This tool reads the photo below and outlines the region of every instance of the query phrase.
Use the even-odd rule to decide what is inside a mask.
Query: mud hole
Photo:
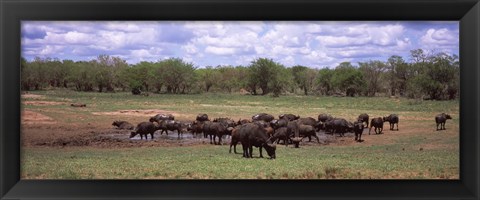
[[[202,134],[193,135],[190,133],[184,133],[179,139],[177,132],[169,132],[169,134],[160,134],[160,131],[155,132],[153,141],[149,134],[147,140],[141,139],[139,135],[129,139],[131,130],[121,130],[113,128],[100,128],[92,125],[82,126],[67,126],[38,124],[33,125],[29,124],[24,124],[22,128],[22,146],[28,147],[31,146],[58,147],[74,147],[83,146],[105,148],[118,148],[141,147],[172,147],[202,145],[210,145],[210,138],[204,138]],[[306,137],[299,146],[306,146],[325,145],[337,143],[348,143],[353,142],[353,135],[346,134],[346,137],[341,138],[319,133],[320,144],[313,137],[310,143]],[[227,146],[230,144],[230,136],[224,136],[222,139],[222,145]],[[293,144],[288,146],[293,148]],[[282,143],[277,145],[283,145]]]

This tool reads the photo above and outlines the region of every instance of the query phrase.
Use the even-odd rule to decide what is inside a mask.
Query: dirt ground
[[[27,109],[23,109],[22,114],[22,134],[21,139],[22,145],[27,147],[32,146],[57,147],[82,146],[105,148],[122,148],[152,146],[164,147],[175,146],[210,145],[210,140],[200,135],[194,136],[190,133],[185,133],[179,140],[177,132],[171,132],[161,135],[159,130],[154,135],[153,141],[148,134],[148,140],[141,140],[139,134],[133,138],[129,138],[131,130],[120,130],[110,125],[114,120],[125,119],[135,125],[130,119],[136,120],[147,121],[149,117],[153,116],[159,113],[172,114],[178,118],[190,119],[194,116],[183,116],[172,111],[155,109],[145,110],[120,110],[113,112],[92,112],[92,116],[97,117],[107,117],[112,120],[108,122],[96,119],[94,123],[64,123],[57,121],[43,114]],[[354,133],[348,133],[343,137],[336,137],[330,134],[326,134],[322,131],[316,134],[320,140],[318,144],[315,138],[312,138],[312,142],[308,142],[308,138],[304,139],[301,145],[372,145],[370,146],[392,143],[399,139],[408,136],[418,136],[418,133],[435,132],[435,127],[427,128],[415,123],[422,120],[433,120],[431,119],[425,119],[413,116],[402,116],[400,127],[400,131],[390,131],[388,123],[384,124],[384,130],[383,134],[376,135],[372,129],[372,135],[368,135],[368,129],[365,128],[362,138],[363,142],[354,142]],[[26,94],[22,94],[23,104],[39,106],[46,105],[62,105],[69,106],[70,99],[65,99],[65,101],[45,101],[44,95]],[[426,149],[431,148],[440,148],[441,145],[426,144],[418,148]],[[230,141],[229,136],[225,136],[222,140],[222,145],[229,145]],[[459,137],[455,134],[447,134],[446,137]],[[74,113],[69,113],[69,117],[76,117]],[[447,127],[453,125],[447,122]],[[180,120],[186,122],[189,120]],[[405,123],[409,124],[407,127]]]

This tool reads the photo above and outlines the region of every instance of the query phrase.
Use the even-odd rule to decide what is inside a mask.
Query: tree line
[[[254,60],[247,66],[208,66],[204,68],[199,68],[194,65],[179,58],[171,58],[154,62],[141,62],[131,65],[121,58],[107,55],[101,55],[90,61],[82,61],[62,60],[47,58],[36,58],[31,61],[21,58],[21,87],[23,91],[34,90],[40,90],[52,87],[61,88],[67,88],[79,91],[90,91],[107,92],[139,90],[148,92],[177,94],[211,92],[224,92],[229,93],[242,91],[255,95],[265,95],[270,94],[277,96],[284,94],[324,95],[359,96],[401,96],[411,98],[417,98],[441,100],[448,100],[457,98],[459,93],[459,56],[440,53],[429,55],[421,49],[411,50],[409,61],[404,60],[401,56],[393,55],[387,61],[373,60],[365,62],[359,62],[357,66],[349,62],[343,62],[333,68],[316,69],[299,65],[287,67],[271,59],[265,58],[258,58]]]

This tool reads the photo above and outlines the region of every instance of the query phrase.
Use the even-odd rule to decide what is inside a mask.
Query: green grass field
[[[125,119],[135,123],[149,120],[144,116],[113,115],[97,114],[127,110],[141,110],[156,109],[171,112],[180,120],[193,120],[198,113],[206,113],[211,117],[250,118],[253,114],[264,112],[272,114],[276,117],[283,113],[292,113],[316,118],[319,113],[326,113],[352,121],[361,113],[367,113],[372,117],[385,116],[391,113],[397,113],[400,117],[399,131],[389,131],[387,123],[383,135],[369,135],[364,133],[364,143],[355,143],[351,137],[337,139],[343,142],[327,145],[305,145],[298,149],[277,145],[277,159],[273,160],[264,158],[244,159],[240,154],[228,153],[228,145],[217,146],[206,144],[187,146],[169,146],[106,148],[100,148],[95,146],[67,147],[50,147],[31,145],[26,145],[22,148],[21,177],[27,179],[202,179],[258,179],[323,179],[327,178],[352,179],[459,179],[459,101],[419,101],[410,99],[378,97],[373,98],[357,97],[282,96],[278,98],[235,94],[212,94],[178,95],[154,94],[147,96],[134,96],[128,93],[89,93],[64,90],[51,90],[31,92],[39,98],[22,98],[24,102],[23,109],[42,114],[53,119],[55,124],[32,124],[23,126],[22,138],[48,137],[62,131],[63,138],[83,130],[64,131],[66,127],[81,127],[86,123],[109,129],[112,120]],[[434,115],[443,112],[450,113],[454,119],[447,122],[447,131],[435,131]],[[87,103],[87,107],[82,109],[70,107],[71,102]],[[62,104],[34,104],[38,101],[58,102]],[[258,149],[254,149],[254,156],[258,156]],[[237,145],[237,151],[241,152],[241,145]]]

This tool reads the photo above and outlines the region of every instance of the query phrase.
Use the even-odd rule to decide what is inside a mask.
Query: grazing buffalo
[[[126,121],[114,121],[112,124],[112,125],[117,127],[118,129],[133,130],[134,128],[134,126],[130,123]]]
[[[221,145],[221,140],[224,134],[225,135],[230,135],[233,129],[232,127],[228,127],[228,128],[219,122],[212,122],[210,123],[206,124],[205,122],[203,132],[204,130],[204,134],[208,135],[210,139],[210,144]],[[216,141],[216,137],[220,138],[219,139],[218,144]]]
[[[370,123],[369,134],[370,136],[370,132],[373,126],[374,128],[375,126],[375,133],[377,134],[381,134],[383,130],[383,125],[384,123],[383,118],[379,117],[375,118],[372,118]],[[377,131],[378,129],[378,133]]]
[[[291,121],[299,119],[300,117],[299,115],[289,114],[281,114],[280,116],[279,114],[279,119],[285,119],[289,121]]]
[[[273,120],[274,118],[273,116],[265,113],[261,113],[257,114],[253,116],[252,115],[252,120],[255,121],[262,121],[269,122]]]
[[[276,157],[275,153],[276,149],[276,145],[272,143],[269,139],[265,132],[266,132],[264,128],[258,124],[252,123],[248,123],[250,124],[245,124],[240,126],[237,131],[237,135],[238,133],[242,144],[243,150],[243,157],[252,158],[253,146],[259,147],[260,157],[263,157],[262,152],[262,148],[265,148],[270,158],[275,159]]]
[[[313,118],[311,117],[308,117],[304,118],[300,118],[297,120],[296,120],[299,125],[308,125],[313,127],[317,129],[315,130],[319,130],[319,126],[318,122]],[[311,135],[308,136],[309,140],[310,142],[311,140]]]
[[[354,128],[353,128],[355,135],[355,141],[360,142],[362,142],[361,137],[364,129],[364,125],[363,121],[357,120],[359,121],[354,122]]]
[[[439,130],[445,130],[445,124],[447,119],[451,119],[453,118],[449,115],[444,113],[442,113],[440,114],[435,117],[436,124],[437,130],[436,128],[437,132]],[[440,129],[438,128],[439,126],[440,124]]]
[[[161,121],[166,120],[174,120],[174,116],[170,114],[158,114],[156,115],[152,117],[151,117],[149,121],[152,122],[157,122],[159,125]]]
[[[301,140],[303,140],[303,138],[308,137],[310,143],[311,139],[312,136],[316,138],[318,143],[320,143],[318,136],[316,134],[315,128],[313,126],[307,125],[299,124],[299,135],[302,136],[303,136]]]
[[[365,113],[361,114],[360,114],[357,119],[357,121],[362,121],[360,122],[366,123],[366,127],[370,126],[369,125],[369,115]]]
[[[185,130],[185,125],[179,121],[171,120],[162,120],[161,122],[160,120],[159,126],[158,126],[161,131],[161,135],[162,135],[164,131],[168,136],[168,131],[174,131],[176,130],[178,134],[178,137],[179,139],[181,134],[183,137],[183,133]]]
[[[277,129],[276,129],[274,134],[272,138],[270,140],[277,143],[281,140],[283,140],[284,144],[287,146],[288,146],[289,138],[288,131],[287,127],[281,127]]]
[[[383,117],[383,122],[388,121],[390,125],[390,130],[393,130],[396,123],[397,127],[397,131],[399,130],[398,127],[399,122],[399,118],[397,114],[390,114],[389,116],[385,117]]]
[[[196,118],[196,120],[201,122],[205,121],[209,121],[208,115],[206,114],[198,114]]]
[[[138,134],[140,134],[142,140],[143,138],[144,135],[146,140],[147,139],[147,135],[150,134],[152,140],[154,137],[154,133],[157,129],[158,131],[158,127],[156,126],[151,122],[142,122],[138,124],[134,131],[132,131],[129,138],[133,138],[134,137]]]

